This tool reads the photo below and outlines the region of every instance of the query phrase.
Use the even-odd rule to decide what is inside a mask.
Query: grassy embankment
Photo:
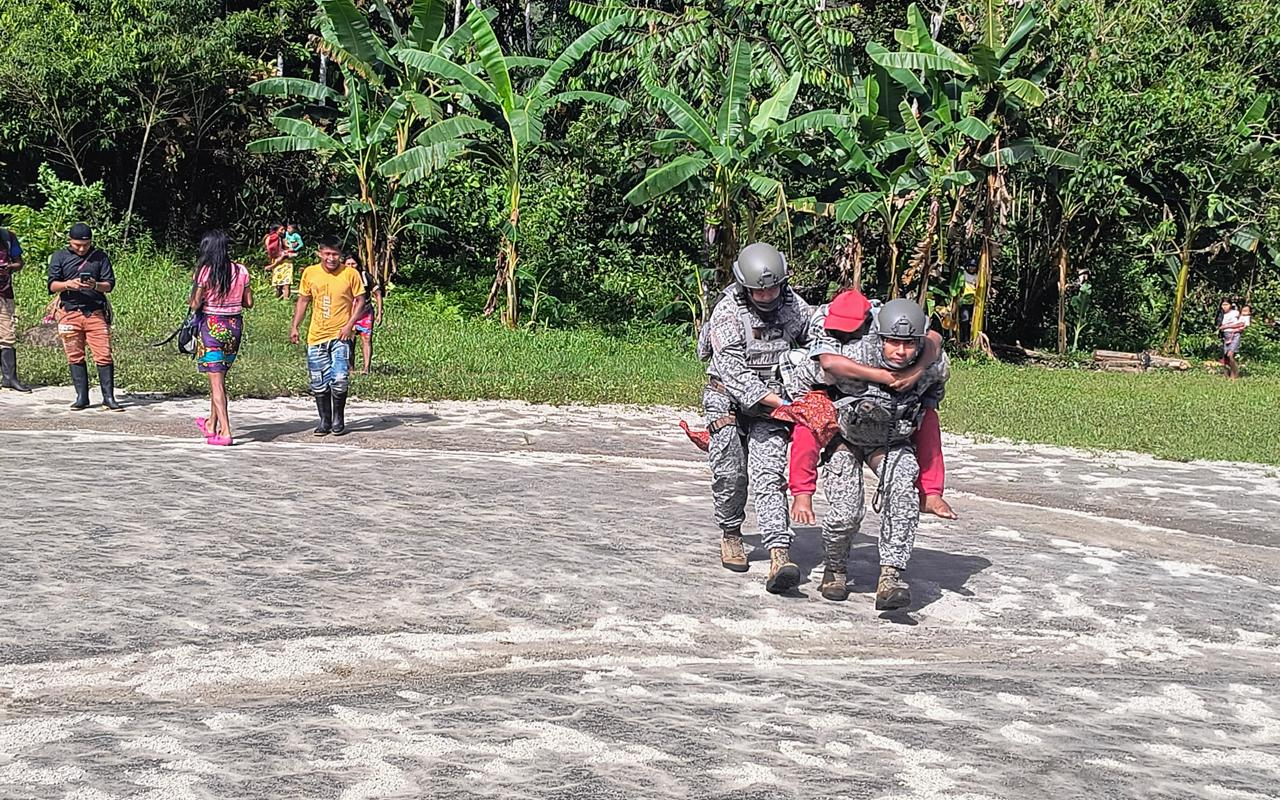
[[[1133,375],[957,363],[943,412],[943,425],[948,431],[1092,448],[1136,450],[1174,459],[1205,458],[1280,463],[1280,378],[1273,374],[1247,377],[1234,385],[1211,373]],[[404,292],[392,295],[385,326],[376,332],[373,375],[355,377],[354,393],[363,398],[461,399],[505,398],[554,403],[619,403],[692,405],[699,401],[702,366],[674,343],[631,343],[585,331],[511,332],[486,322],[461,320],[433,309],[432,303]],[[126,260],[118,265],[116,346],[121,385],[132,391],[202,394],[207,387],[190,360],[144,344],[165,335],[177,323],[186,289],[184,273],[170,263]],[[230,384],[236,396],[271,397],[302,392],[306,382],[303,349],[287,342],[291,306],[275,299],[259,279],[256,285],[258,305],[246,317],[248,335]],[[61,350],[24,345],[20,351],[24,378],[38,385],[67,382]],[[18,279],[23,328],[33,325],[45,300],[38,268]]]

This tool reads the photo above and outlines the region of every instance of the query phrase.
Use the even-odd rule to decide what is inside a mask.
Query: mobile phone
[[[78,274],[78,279],[83,282],[94,282],[95,280],[93,273],[89,272],[82,272]]]

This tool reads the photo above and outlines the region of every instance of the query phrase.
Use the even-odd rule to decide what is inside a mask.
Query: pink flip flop
[[[207,418],[201,417],[197,417],[193,420],[196,426],[200,431],[202,435],[208,438],[212,435],[211,431],[207,428]]]
[[[232,438],[228,436],[211,436],[206,439],[207,444],[214,446],[230,446],[232,443]]]

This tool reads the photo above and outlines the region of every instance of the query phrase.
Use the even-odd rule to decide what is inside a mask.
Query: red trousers
[[[919,488],[922,496],[942,496],[945,484],[945,469],[942,448],[940,424],[936,409],[926,409],[921,425],[913,437],[920,469]],[[796,424],[793,429],[789,463],[789,487],[792,495],[806,494],[811,495],[815,492],[820,448],[812,430],[804,425]]]

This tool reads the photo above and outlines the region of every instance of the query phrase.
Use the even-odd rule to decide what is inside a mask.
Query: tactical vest
[[[902,443],[909,439],[919,427],[924,411],[920,392],[913,390],[903,393],[891,393],[878,385],[871,384],[859,395],[841,398],[835,402],[838,421],[842,437],[852,445],[866,447],[880,447]]]
[[[793,345],[784,327],[776,324],[768,323],[761,327],[756,327],[758,321],[746,307],[739,307],[739,318],[743,327],[745,359],[747,365],[764,383],[777,382],[779,378],[779,366]]]

